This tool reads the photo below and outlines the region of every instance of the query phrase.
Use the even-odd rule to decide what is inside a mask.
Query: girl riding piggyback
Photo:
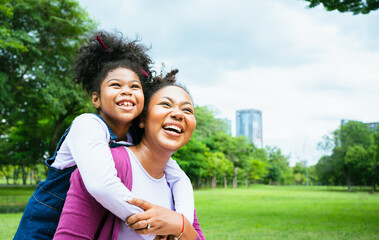
[[[129,146],[137,144],[140,140],[138,123],[133,122],[142,112],[144,105],[144,96],[143,91],[145,84],[150,83],[152,78],[152,73],[150,69],[152,61],[146,53],[147,48],[137,41],[130,41],[115,33],[97,32],[79,49],[75,69],[75,80],[79,83],[91,94],[93,106],[97,109],[97,114],[86,113],[76,117],[59,142],[55,154],[45,162],[49,170],[47,179],[38,185],[27,205],[14,239],[52,239],[56,230],[70,183],[71,172],[78,168],[87,191],[105,208],[124,221],[130,216],[143,211],[142,209],[123,201],[134,196],[118,178],[110,148],[122,145]],[[175,210],[183,214],[192,224],[194,220],[194,203],[192,186],[189,179],[174,160],[170,159],[165,168],[166,179],[172,191],[175,204]]]

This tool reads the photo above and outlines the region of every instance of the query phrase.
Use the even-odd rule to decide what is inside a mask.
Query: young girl
[[[138,240],[148,236],[152,239],[157,235],[171,235],[181,240],[192,239],[205,239],[201,234],[197,235],[195,230],[184,216],[174,211],[171,189],[167,186],[164,169],[172,154],[186,144],[190,139],[195,128],[196,122],[193,103],[187,91],[175,84],[175,80],[170,78],[145,89],[145,109],[140,120],[140,127],[144,129],[142,140],[138,145],[126,148],[120,147],[112,149],[112,153],[120,179],[129,188],[136,197],[145,199],[145,202],[138,199],[129,200],[147,211],[130,216],[127,221],[128,225],[123,224],[114,216],[108,215],[106,210],[88,193],[81,179],[81,174],[77,170],[72,174],[70,187],[59,224],[54,239],[59,240],[75,239],[79,238],[88,239],[129,239]]]
[[[47,179],[39,184],[27,205],[14,239],[51,239],[54,235],[69,186],[69,181],[71,174],[77,167],[82,175],[83,181],[88,191],[99,203],[121,219],[125,220],[130,215],[143,210],[127,203],[122,200],[132,195],[118,177],[109,147],[121,145],[131,145],[132,140],[136,140],[139,136],[133,133],[137,126],[131,126],[132,122],[141,112],[143,108],[144,96],[142,90],[145,84],[151,80],[150,66],[152,62],[146,52],[147,48],[135,41],[127,41],[118,35],[104,32],[99,32],[93,36],[88,43],[79,49],[75,69],[77,81],[82,84],[84,88],[92,94],[92,103],[98,110],[99,115],[91,114],[83,114],[77,117],[66,131],[59,142],[54,156],[46,161],[49,170]],[[167,180],[172,190],[175,201],[175,207],[178,212],[182,212],[191,221],[194,215],[192,186],[187,176],[180,169],[176,162],[170,159],[165,168]]]

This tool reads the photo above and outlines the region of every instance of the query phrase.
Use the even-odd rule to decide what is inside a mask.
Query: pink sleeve
[[[94,239],[98,227],[106,214],[106,209],[101,206],[88,192],[85,187],[79,172],[77,168],[71,175],[70,186],[64,206],[56,232],[54,236],[54,240],[87,239]]]
[[[117,239],[120,227],[121,221],[107,210],[89,194],[84,184],[79,171],[76,169],[72,174],[70,180],[70,186],[57,229],[53,240],[100,239]],[[124,147],[111,148],[117,170],[117,175],[130,191],[132,185],[132,177],[129,157]]]
[[[197,237],[196,240],[206,240],[206,238],[205,238],[203,233],[200,227],[200,225],[196,214],[196,210],[195,208],[194,215],[194,219],[193,226],[197,233]]]

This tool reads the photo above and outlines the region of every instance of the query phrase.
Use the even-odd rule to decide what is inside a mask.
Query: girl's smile
[[[99,114],[117,136],[125,136],[133,119],[137,117],[142,112],[144,101],[144,97],[142,89],[142,85],[137,74],[126,68],[119,67],[109,72],[101,84],[99,93],[93,92],[92,97],[93,105],[99,109]]]

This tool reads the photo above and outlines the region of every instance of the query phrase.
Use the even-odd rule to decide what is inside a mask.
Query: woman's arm
[[[187,175],[185,173],[174,160],[170,158],[166,165],[165,170],[166,179],[171,189],[173,195],[175,206],[175,210],[180,213],[183,213],[184,215],[189,221],[192,225],[194,218],[194,201],[193,190],[191,182]]]
[[[125,219],[131,215],[142,211],[140,208],[126,203],[124,199],[132,196],[131,192],[124,185],[117,176],[117,173],[108,142],[109,136],[107,127],[101,119],[93,114],[84,114],[75,119],[73,123],[70,131],[65,141],[66,141],[73,158],[79,170],[85,186],[89,193],[103,206],[121,219]]]
[[[138,234],[152,234],[164,236],[171,235],[176,237],[180,236],[180,240],[189,240],[202,239],[198,237],[198,236],[196,231],[190,222],[181,214],[176,212],[157,205],[155,205],[141,199],[134,198],[128,201],[129,203],[140,207],[146,211],[141,213],[130,216],[126,221],[130,228],[134,229]],[[150,228],[147,228],[148,224],[149,223]]]

